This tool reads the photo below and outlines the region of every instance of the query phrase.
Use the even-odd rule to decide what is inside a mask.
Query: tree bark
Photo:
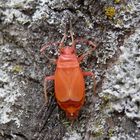
[[[114,0],[110,1],[98,0],[70,0],[72,1],[64,0],[38,0],[20,0],[22,1],[13,0],[1,1],[0,2],[0,140],[83,140],[104,140],[108,139],[112,140],[127,139],[140,140],[140,94],[140,70],[140,23],[140,3],[137,1],[126,1]],[[57,58],[58,54],[58,47],[53,45],[47,48],[46,57],[40,54],[40,50],[42,45],[48,42],[60,42],[66,27],[69,31],[69,24],[71,20],[75,39],[81,37],[93,41],[97,46],[97,50],[84,59],[80,66],[83,69],[90,71],[95,72],[97,85],[96,90],[98,96],[94,98],[93,89],[94,84],[91,78],[85,78],[86,90],[86,100],[77,119],[72,126],[70,122],[66,117],[64,112],[59,108],[54,96],[54,82],[49,82],[48,86],[49,100],[48,104],[45,104],[43,89],[43,80],[46,75],[52,75],[55,70],[55,66],[47,58]],[[86,44],[76,45],[78,56],[86,52],[88,48]],[[65,44],[71,43],[69,39]]]

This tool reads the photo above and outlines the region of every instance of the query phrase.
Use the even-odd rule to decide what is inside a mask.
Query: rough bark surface
[[[19,0],[0,0],[0,140],[57,140],[61,139],[66,140],[132,140],[140,140],[140,96],[140,2],[137,0],[112,0],[108,1],[102,0]],[[98,97],[94,97],[92,88],[94,83],[91,78],[85,78],[86,88],[86,100],[84,105],[80,112],[79,116],[72,126],[66,117],[64,112],[58,107],[54,97],[54,86],[51,81],[48,86],[49,98],[49,103],[44,106],[43,83],[44,75],[52,75],[56,67],[46,58],[57,58],[58,52],[57,46],[49,46],[46,52],[46,57],[41,55],[39,51],[42,45],[48,42],[55,42],[60,41],[63,35],[65,27],[71,20],[75,37],[82,37],[94,41],[98,48],[88,57],[86,57],[81,65],[82,69],[95,72],[97,84],[97,91]],[[88,48],[85,44],[77,44],[78,55],[86,52]]]

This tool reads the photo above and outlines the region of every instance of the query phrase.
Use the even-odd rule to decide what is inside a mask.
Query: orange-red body
[[[76,40],[74,41],[73,37],[71,34],[72,40],[72,46],[69,46],[63,47],[63,41],[64,43],[65,35],[63,38],[59,46],[60,46],[60,54],[58,58],[59,59],[55,61],[56,65],[56,67],[55,74],[52,76],[47,76],[45,79],[44,85],[44,89],[46,100],[47,101],[46,85],[47,80],[54,80],[55,88],[55,95],[58,105],[59,103],[60,108],[64,110],[65,111],[67,116],[69,119],[73,119],[77,118],[79,110],[80,110],[84,102],[85,98],[85,87],[84,76],[93,76],[95,82],[95,81],[94,74],[91,72],[83,72],[80,67],[79,63],[85,56],[89,54],[89,52],[79,57],[76,54],[75,43],[76,45]],[[95,45],[90,41],[86,41],[86,43],[87,43],[93,47],[93,50],[95,50]],[[44,46],[41,50],[41,52],[43,52],[47,46]],[[94,82],[94,93],[95,91],[95,84]]]
[[[68,51],[68,53],[66,52],[61,54],[58,59],[55,73],[54,77],[55,87],[55,96],[59,105],[66,113],[68,117],[76,117],[78,114],[78,112],[83,104],[85,96],[85,85],[84,78],[83,74],[79,65],[78,58],[72,49],[73,48],[67,47],[64,49]]]

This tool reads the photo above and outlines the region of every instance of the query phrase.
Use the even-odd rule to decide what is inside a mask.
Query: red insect
[[[71,120],[73,120],[76,118],[77,118],[79,110],[80,110],[83,105],[85,98],[85,85],[84,76],[91,76],[93,77],[94,85],[94,94],[95,92],[95,86],[96,86],[94,73],[90,72],[86,72],[82,71],[79,64],[85,56],[86,56],[96,49],[96,46],[91,41],[80,39],[74,40],[73,34],[71,30],[70,33],[70,34],[72,41],[72,45],[70,46],[65,46],[64,48],[64,41],[65,41],[67,37],[66,32],[64,35],[60,43],[55,43],[57,45],[59,44],[58,49],[59,47],[60,56],[59,54],[58,60],[54,60],[55,64],[56,62],[56,67],[55,74],[51,76],[47,76],[45,77],[44,86],[44,90],[46,101],[47,102],[48,100],[46,88],[47,86],[47,81],[50,80],[54,80],[55,90],[55,95],[58,105],[59,103],[60,108],[66,112],[66,116]],[[84,54],[79,57],[76,54],[76,47],[75,49],[76,43],[80,43],[79,42],[85,43],[92,47],[92,50],[88,51]],[[54,43],[49,43],[43,47],[40,51],[43,52],[49,45],[54,44]]]

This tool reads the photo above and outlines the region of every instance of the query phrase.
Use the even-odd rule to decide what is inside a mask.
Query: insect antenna
[[[73,35],[72,24],[71,19],[70,21],[70,34],[72,42],[72,47],[75,53],[76,53],[76,48],[75,47],[76,43]]]

